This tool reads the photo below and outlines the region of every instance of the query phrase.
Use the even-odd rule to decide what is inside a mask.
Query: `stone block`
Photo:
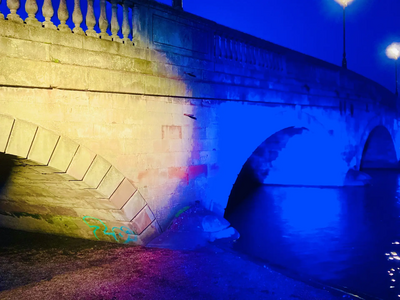
[[[91,90],[113,92],[144,93],[144,85],[145,79],[144,75],[136,73],[132,73],[102,69],[94,69],[86,69],[87,73],[88,83],[88,89]],[[110,82],[117,82],[118,84],[110,84]]]
[[[39,127],[32,145],[31,149],[29,153],[28,158],[29,159],[42,164],[47,165],[59,139],[59,136],[52,132]]]
[[[146,205],[136,216],[131,222],[131,229],[132,227],[135,233],[140,235],[155,219],[154,215],[148,206]]]
[[[137,244],[144,246],[146,245],[162,233],[162,231],[157,221],[155,219],[151,224],[150,226],[149,226],[142,232],[138,238]]]
[[[80,146],[77,151],[74,157],[73,158],[71,163],[67,170],[67,174],[68,174],[79,180],[82,180],[88,170],[94,159],[96,155],[91,151],[84,147]]]
[[[134,195],[127,202],[122,209],[122,210],[126,216],[130,221],[141,211],[146,204],[146,203],[139,191],[136,191]]]
[[[49,45],[20,39],[0,37],[0,56],[5,57],[13,57],[36,61],[35,60],[43,61],[47,60],[48,56]]]
[[[59,141],[51,158],[49,164],[49,166],[57,169],[65,173],[70,164],[79,146],[78,144],[73,141],[69,139],[64,137],[60,137]]]
[[[0,84],[19,86],[49,87],[49,74],[48,70],[49,66],[47,62],[25,60],[17,58],[5,57],[0,57],[1,73],[0,80]]]
[[[38,127],[36,125],[20,120],[15,120],[14,124],[7,147],[6,152],[7,154],[11,154],[26,158],[30,149]]]
[[[123,181],[124,177],[116,168],[112,167],[111,167],[101,182],[98,188],[97,187],[97,191],[103,195],[108,198],[112,197],[111,196],[121,183]]]
[[[100,156],[96,156],[83,179],[83,181],[87,183],[90,187],[95,188],[97,188],[111,167],[111,164],[101,157]]]
[[[78,90],[79,89],[84,90],[88,90],[88,69],[84,67],[68,65],[66,65],[61,62],[56,58],[52,58],[53,61],[47,67],[51,69],[46,72],[51,74],[50,84],[52,87],[72,89]]]
[[[10,137],[11,132],[14,122],[14,118],[11,117],[6,115],[0,115],[0,152],[5,152],[6,147]]]
[[[127,178],[124,178],[124,179],[112,195],[110,199],[110,200],[117,208],[121,209],[128,201],[134,194],[137,190],[136,187],[131,184]]]
[[[113,216],[116,219],[114,220],[121,221],[129,221],[125,214],[120,210],[112,210],[110,211]]]

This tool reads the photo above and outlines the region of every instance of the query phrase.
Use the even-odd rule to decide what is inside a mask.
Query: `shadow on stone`
[[[5,188],[10,177],[11,177],[12,171],[15,165],[14,158],[14,156],[2,153],[0,153],[0,195],[1,195]]]

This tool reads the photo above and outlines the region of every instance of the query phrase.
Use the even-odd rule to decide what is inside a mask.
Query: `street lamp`
[[[346,69],[347,69],[347,64],[345,46],[345,9],[350,3],[354,1],[355,0],[334,0],[338,3],[343,7],[343,54],[342,67]]]
[[[386,50],[386,56],[387,54],[388,58],[396,60],[395,61],[395,80],[396,82],[395,95],[398,96],[398,79],[397,65],[397,61],[400,56],[400,43],[393,43],[387,47]]]

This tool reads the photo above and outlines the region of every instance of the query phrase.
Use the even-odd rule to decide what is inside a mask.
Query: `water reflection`
[[[368,187],[337,188],[288,187],[264,186],[255,190],[242,201],[226,217],[242,235],[236,244],[236,249],[296,272],[330,284],[384,299],[391,299],[400,295],[400,287],[395,284],[400,278],[400,244],[391,244],[400,237],[400,226],[399,222],[400,208],[399,174],[395,173],[374,171],[369,173],[372,177],[372,185]]]

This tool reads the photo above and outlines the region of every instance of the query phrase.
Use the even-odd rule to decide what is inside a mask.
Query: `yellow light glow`
[[[397,253],[395,252],[389,252],[393,255],[397,255]]]
[[[400,57],[400,43],[393,43],[387,47],[386,50],[386,54],[388,58],[396,60]]]
[[[354,1],[355,0],[334,0],[343,7],[346,7]]]

